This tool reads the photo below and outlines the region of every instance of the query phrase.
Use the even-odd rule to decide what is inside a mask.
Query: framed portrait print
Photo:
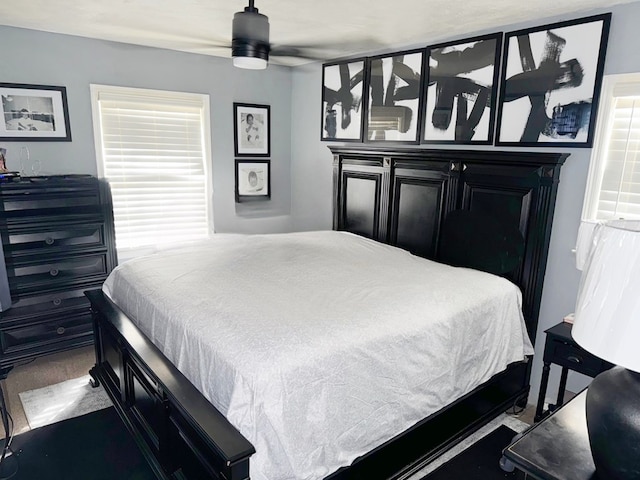
[[[235,156],[269,157],[270,153],[270,105],[262,105],[238,103],[234,103],[234,136]]]
[[[422,81],[424,49],[389,54],[382,56],[372,57],[367,60],[368,86],[367,119],[365,131],[367,142],[387,142],[418,143],[422,112],[421,104],[422,100]]]
[[[365,59],[355,59],[341,62],[324,64],[322,78],[323,89],[322,94],[322,124],[321,141],[362,141],[363,122],[364,118],[362,108],[365,78]]]
[[[66,92],[66,87],[54,86],[0,83],[0,141],[71,141],[71,135]]]
[[[424,123],[422,143],[453,144],[491,144],[493,140],[500,57],[502,40],[502,33],[495,34],[431,46],[427,50],[427,75]]]
[[[241,202],[261,200],[269,200],[271,195],[270,188],[270,160],[262,159],[235,159],[235,190],[236,202]]]
[[[505,57],[503,63],[496,145],[592,147],[594,130],[610,23],[611,14],[605,14],[508,33],[505,37]]]

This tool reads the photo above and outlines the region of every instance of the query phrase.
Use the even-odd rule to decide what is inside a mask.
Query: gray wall
[[[292,211],[296,229],[310,230],[331,228],[331,156],[326,143],[319,141],[321,129],[321,66],[317,64],[293,69],[293,85],[292,116],[295,120],[292,126]],[[532,377],[532,389],[529,402],[535,402],[538,394],[544,344],[544,331],[562,320],[564,315],[574,310],[580,274],[575,267],[573,250],[580,220],[591,149],[547,149],[571,153],[562,170],[540,313]],[[505,32],[611,11],[613,14],[604,74],[640,71],[640,51],[637,47],[637,23],[640,18],[640,3],[635,2],[605,10],[594,10],[557,17],[546,18],[526,23],[506,25],[499,29],[475,32],[469,32],[469,37],[501,30]],[[588,384],[589,378],[573,372],[569,376],[568,389],[578,391]],[[547,398],[555,402],[559,375],[559,367],[553,367]],[[415,47],[447,41],[453,41],[457,38],[430,38],[425,34],[424,44]],[[500,148],[504,150],[519,150],[516,148]]]
[[[265,71],[245,71],[233,68],[231,60],[171,51],[0,26],[0,82],[66,86],[67,90],[72,138],[72,142],[0,142],[0,146],[7,148],[8,168],[18,169],[21,146],[29,147],[32,161],[38,159],[42,165],[41,174],[84,173],[97,174],[91,111],[90,83],[209,94],[210,98],[215,228],[220,232],[275,232],[291,230],[290,198],[291,68],[272,66]],[[234,190],[233,101],[271,105],[272,177],[272,201],[248,205],[235,203]]]

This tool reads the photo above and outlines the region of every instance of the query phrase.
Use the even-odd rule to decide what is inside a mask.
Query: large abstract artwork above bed
[[[334,231],[263,235],[215,235],[212,239],[125,263],[116,269],[100,291],[88,292],[94,313],[97,363],[91,374],[104,386],[159,478],[221,478],[233,480],[329,479],[334,480],[392,478],[408,473],[528,395],[531,356],[560,168],[566,154],[382,149],[334,147]]]

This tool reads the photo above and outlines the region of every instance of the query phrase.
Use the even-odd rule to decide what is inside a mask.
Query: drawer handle
[[[568,359],[567,360],[574,363],[578,364],[582,363],[582,359],[580,357],[574,356],[570,356],[566,358]]]
[[[56,329],[56,333],[59,335],[61,335],[65,333],[65,328],[63,327],[59,327]]]
[[[51,237],[46,237],[45,239],[45,243],[48,245],[52,245],[54,243],[54,239]]]
[[[54,268],[55,269],[51,269],[49,273],[53,277],[57,276],[59,274],[59,270]]]
[[[62,301],[60,298],[57,298],[53,300],[53,304],[56,306],[57,306],[61,305]]]

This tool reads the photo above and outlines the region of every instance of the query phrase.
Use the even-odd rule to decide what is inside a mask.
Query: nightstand
[[[560,409],[541,422],[532,427],[511,445],[504,450],[504,457],[510,461],[521,471],[526,473],[528,478],[543,480],[593,480],[597,478],[590,448],[586,422],[585,407],[586,389]]]
[[[545,331],[546,337],[543,361],[544,363],[539,395],[534,421],[538,422],[555,409],[563,405],[568,372],[570,370],[575,371],[593,378],[603,371],[610,369],[613,365],[591,354],[579,346],[573,339],[571,335],[572,323],[562,322]],[[550,405],[548,411],[543,411],[551,363],[562,367],[560,382],[556,405]]]

